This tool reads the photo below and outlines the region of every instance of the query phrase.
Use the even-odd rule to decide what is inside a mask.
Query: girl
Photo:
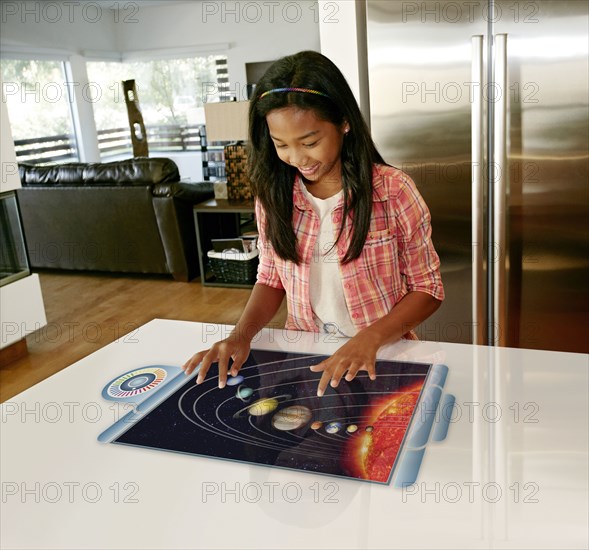
[[[241,318],[230,335],[207,350],[198,352],[182,367],[188,375],[201,363],[197,384],[202,382],[212,362],[218,361],[219,387],[224,387],[231,357],[230,375],[235,376],[247,358],[252,338],[272,319],[286,295],[288,313],[286,329],[332,332],[350,339],[331,357],[310,369],[322,373],[317,392],[321,397],[330,382],[336,388],[343,375],[349,382],[362,369],[374,380],[377,349],[402,337],[416,339],[412,330],[438,308],[444,296],[437,255],[431,241],[430,213],[411,179],[403,172],[386,164],[376,149],[351,90],[340,70],[328,59],[317,52],[307,51],[280,59],[271,66],[258,83],[249,110],[249,173],[256,204],[260,257],[257,281]]]

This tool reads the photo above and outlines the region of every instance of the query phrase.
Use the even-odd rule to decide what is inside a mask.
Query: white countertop
[[[130,409],[102,399],[101,392],[106,383],[123,372],[151,364],[181,365],[191,354],[228,334],[229,326],[156,319],[2,404],[0,432],[2,493],[0,531],[1,548],[521,548],[588,548],[588,513],[589,355],[482,347],[454,344],[404,341],[383,349],[379,358],[447,364],[450,370],[444,389],[456,396],[455,410],[446,441],[428,447],[416,484],[405,489],[161,451],[98,443],[97,436]],[[327,336],[267,329],[253,342],[253,348],[331,354],[340,344],[324,340]]]

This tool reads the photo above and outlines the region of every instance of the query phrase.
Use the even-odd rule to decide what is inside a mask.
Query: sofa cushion
[[[111,185],[142,185],[177,182],[180,178],[177,166],[171,159],[155,157],[139,157],[130,159],[105,163],[67,163],[58,165],[40,166],[32,164],[23,163],[19,165],[22,186],[49,185],[90,185],[94,184]]]
[[[67,163],[56,165],[40,166],[28,163],[19,163],[19,169],[22,185],[45,185],[60,184],[64,185],[81,184],[84,170],[87,165],[86,163]]]
[[[152,190],[152,195],[158,197],[173,197],[178,200],[193,204],[193,205],[214,197],[214,189],[213,182],[207,181],[202,182],[177,182],[153,185]]]
[[[97,183],[120,184],[132,183],[149,184],[176,182],[181,178],[176,164],[171,159],[165,158],[155,158],[141,157],[127,160],[105,163],[88,164],[84,172],[83,179],[86,184]]]

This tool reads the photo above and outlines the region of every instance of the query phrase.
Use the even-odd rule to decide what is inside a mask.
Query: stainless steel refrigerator
[[[588,2],[584,0],[406,1],[366,0],[366,23],[371,125],[375,140],[386,161],[411,174],[431,210],[434,242],[441,258],[446,294],[445,304],[418,329],[422,339],[589,353],[589,123]]]

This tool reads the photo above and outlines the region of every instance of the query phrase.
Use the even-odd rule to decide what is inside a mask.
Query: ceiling
[[[193,4],[196,2],[200,2],[203,0],[135,0],[128,2],[124,1],[118,2],[113,2],[110,0],[79,0],[76,4],[100,4],[102,8],[111,9],[129,9],[133,7],[157,7],[166,5],[185,4]]]

